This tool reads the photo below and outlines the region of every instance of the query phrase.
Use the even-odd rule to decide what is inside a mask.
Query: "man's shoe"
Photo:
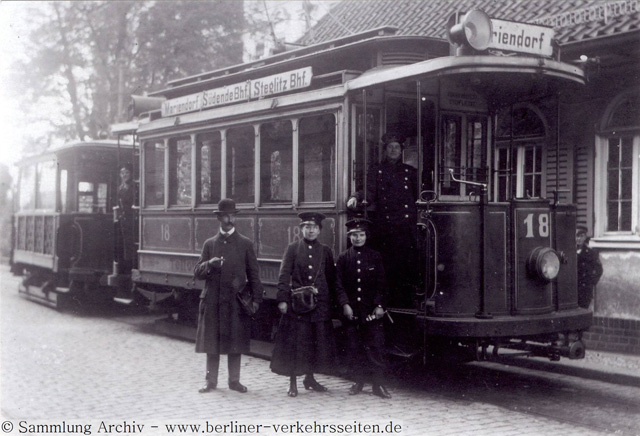
[[[360,393],[362,391],[363,387],[364,384],[361,382],[357,382],[352,385],[349,390],[349,395],[356,395]]]
[[[201,388],[200,388],[198,392],[201,393],[205,393],[210,392],[216,389],[217,385],[215,383],[208,381],[207,381],[205,385]]]
[[[238,381],[232,381],[234,382],[229,382],[229,389],[242,393],[246,393],[248,390],[247,388]]]
[[[372,393],[375,395],[384,399],[390,399],[391,397],[390,393],[389,393],[383,385],[373,385]]]

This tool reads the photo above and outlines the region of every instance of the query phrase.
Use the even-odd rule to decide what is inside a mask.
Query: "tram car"
[[[18,288],[26,297],[56,307],[63,301],[81,304],[105,302],[116,297],[117,289],[108,285],[108,277],[113,271],[113,263],[118,250],[122,250],[119,227],[114,227],[113,210],[118,210],[119,168],[126,163],[137,169],[137,159],[131,141],[95,140],[70,143],[22,160],[19,164],[16,210],[13,216],[13,243],[11,259],[11,272],[24,276]]]
[[[420,276],[409,303],[390,307],[387,327],[389,351],[398,355],[428,357],[458,351],[480,360],[510,349],[551,358],[583,358],[585,349],[580,335],[591,325],[592,313],[577,305],[575,232],[576,208],[562,199],[573,179],[566,169],[567,146],[561,143],[562,100],[585,84],[585,74],[579,67],[556,60],[552,44],[552,29],[535,26],[522,30],[532,45],[524,54],[504,46],[490,47],[492,19],[478,11],[453,18],[449,41],[425,37],[398,35],[396,28],[384,27],[279,54],[260,60],[170,82],[166,88],[150,95],[164,99],[161,108],[137,131],[141,144],[141,192],[139,258],[133,273],[134,288],[156,304],[172,303],[172,324],[194,324],[201,283],[194,280],[192,270],[205,240],[219,231],[214,212],[220,198],[233,198],[238,206],[237,228],[254,242],[266,295],[254,326],[254,338],[268,342],[273,338],[278,316],[275,299],[280,260],[288,244],[300,238],[297,214],[310,209],[327,215],[320,238],[337,254],[348,246],[344,223],[352,216],[346,205],[349,197],[366,186],[372,164],[379,162],[383,154],[380,138],[387,131],[401,131],[405,139],[402,161],[416,168],[419,182],[414,205],[418,222],[397,224],[415,226]],[[365,209],[364,213],[374,218],[377,211]]]

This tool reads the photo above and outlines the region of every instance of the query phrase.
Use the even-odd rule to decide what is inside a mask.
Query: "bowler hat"
[[[327,217],[323,214],[318,212],[304,212],[297,214],[301,221],[298,226],[300,226],[307,224],[313,224],[321,226],[322,221]]]
[[[218,210],[214,212],[218,215],[223,214],[234,214],[238,212],[237,208],[236,210],[236,205],[234,200],[227,198],[220,200],[218,204]]]
[[[354,218],[346,222],[347,234],[349,234],[353,232],[362,231],[368,232],[372,223],[370,220],[363,218]]]

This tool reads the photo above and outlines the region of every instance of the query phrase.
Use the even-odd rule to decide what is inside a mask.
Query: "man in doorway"
[[[387,133],[382,137],[384,158],[380,164],[373,165],[368,171],[367,180],[367,209],[374,210],[371,247],[380,252],[382,256],[389,283],[392,289],[389,295],[389,306],[408,307],[414,305],[415,288],[417,280],[417,247],[416,232],[417,214],[416,203],[418,192],[417,169],[401,161],[405,138],[395,133]],[[363,206],[364,192],[358,192],[348,200],[347,207],[354,211]]]

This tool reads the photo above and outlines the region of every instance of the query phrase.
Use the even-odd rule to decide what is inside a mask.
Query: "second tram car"
[[[60,294],[71,297],[78,303],[108,301],[116,295],[116,289],[108,286],[107,279],[112,270],[113,261],[122,245],[118,227],[114,227],[112,210],[118,206],[117,194],[119,182],[118,171],[121,164],[128,163],[135,167],[137,162],[132,143],[109,140],[97,140],[66,144],[36,156],[25,159],[19,163],[19,180],[17,202],[17,209],[13,216],[14,228],[11,268],[14,273],[24,275],[18,290],[27,297],[57,307]]]
[[[344,206],[351,195],[364,187],[372,164],[382,159],[381,137],[387,130],[400,131],[406,139],[402,160],[418,169],[416,233],[420,251],[420,279],[409,304],[388,309],[394,322],[388,325],[390,351],[404,355],[435,355],[450,345],[480,359],[507,347],[553,358],[585,356],[581,333],[591,325],[591,312],[578,307],[576,289],[575,206],[562,203],[562,192],[572,181],[562,162],[567,152],[560,143],[562,93],[584,84],[584,74],[578,67],[554,60],[548,53],[502,56],[483,50],[452,56],[448,42],[426,37],[397,35],[395,28],[387,27],[283,53],[264,59],[171,82],[154,96],[166,99],[149,122],[137,130],[141,143],[141,191],[139,267],[132,272],[136,288],[154,302],[173,303],[172,323],[194,323],[201,284],[193,280],[192,269],[205,240],[219,229],[213,212],[220,198],[233,197],[241,211],[236,221],[240,232],[254,241],[267,297],[257,319],[254,338],[270,341],[278,321],[274,302],[280,260],[287,244],[299,238],[297,212],[316,209],[328,216],[320,238],[337,253],[348,246],[344,225],[350,214]]]

